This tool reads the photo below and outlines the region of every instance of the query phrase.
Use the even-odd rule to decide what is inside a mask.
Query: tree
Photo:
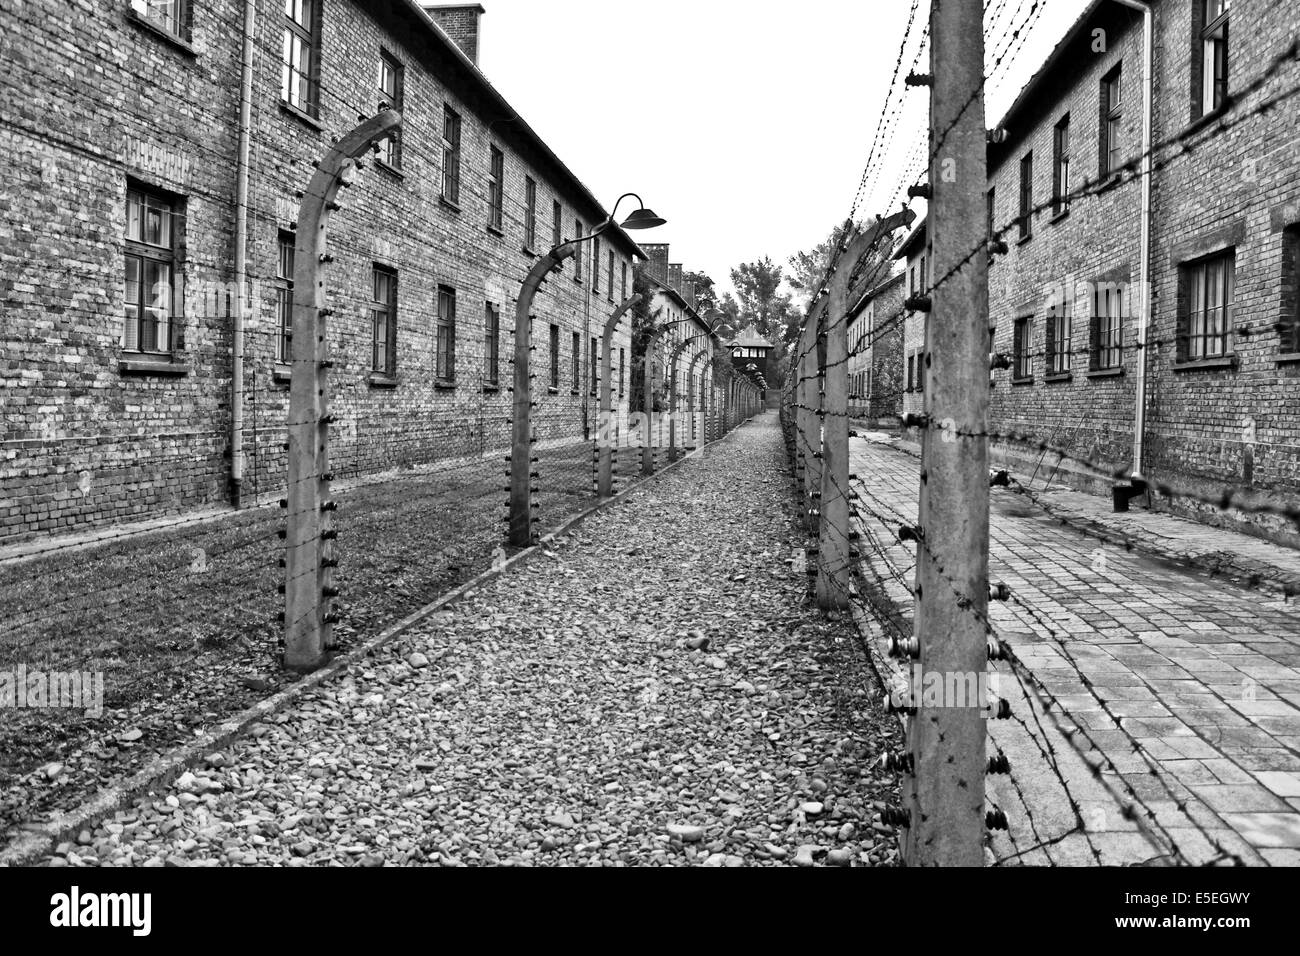
[[[796,253],[788,259],[793,274],[788,280],[789,284],[809,296],[818,291],[827,276],[827,271],[837,248],[852,241],[860,231],[858,227],[847,221],[832,228],[827,238],[812,249]],[[883,240],[862,262],[856,264],[852,285],[856,287],[860,284],[873,287],[884,281],[889,275],[889,244]],[[839,262],[838,267],[846,264]]]
[[[687,271],[683,275],[684,287],[694,283],[698,311],[702,314],[718,307],[718,302],[714,280],[703,272]]]

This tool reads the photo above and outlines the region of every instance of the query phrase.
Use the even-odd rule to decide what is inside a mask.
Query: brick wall
[[[0,453],[0,539],[156,515],[226,501],[230,446],[231,323],[225,297],[211,294],[231,281],[241,3],[226,0],[194,5],[187,49],[132,20],[124,3],[73,2],[38,14],[30,5],[0,11],[12,64],[0,78],[13,112],[0,127],[14,170],[0,188],[0,252],[7,328],[0,355],[6,429]],[[329,144],[376,107],[379,50],[393,53],[405,70],[400,172],[370,162],[333,217],[324,281],[335,316],[329,324],[331,411],[339,417],[330,452],[340,476],[496,451],[506,446],[515,299],[535,253],[523,250],[526,175],[537,181],[538,245],[549,246],[552,200],[561,200],[566,237],[602,213],[524,139],[478,118],[472,82],[442,73],[438,45],[395,18],[398,4],[324,3],[319,121],[304,118],[280,105],[281,6],[266,0],[257,11],[248,263],[256,313],[247,321],[245,403],[246,492],[271,493],[283,484],[287,377],[276,361],[275,277],[278,231],[292,227],[299,192]],[[184,345],[168,375],[130,372],[123,346],[125,193],[128,181],[173,192],[183,213],[177,259],[184,282]],[[548,325],[560,326],[560,387],[539,394],[538,431],[542,440],[581,439],[595,427],[587,352],[614,307],[604,280],[592,291],[589,257],[579,284],[572,262],[545,284],[534,304],[534,370],[543,385],[549,372]],[[371,271],[378,264],[397,272],[397,368],[394,382],[371,377]],[[456,384],[443,389],[433,379],[438,287],[456,290]],[[440,201],[442,104],[449,103],[463,116],[460,206]],[[505,152],[503,229],[487,229],[487,178],[492,144]],[[485,303],[500,306],[500,390],[483,381]],[[570,358],[575,330],[583,353],[575,392]],[[630,354],[630,320],[623,321],[613,344]],[[630,259],[631,246],[617,240],[615,271]],[[128,138],[159,148],[139,150]]]

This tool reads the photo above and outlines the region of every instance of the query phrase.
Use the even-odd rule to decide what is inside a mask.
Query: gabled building
[[[905,325],[895,319],[902,310],[905,276],[901,271],[862,293],[851,305],[848,316],[849,356],[849,417],[887,425],[897,425],[903,413],[904,391],[904,357]]]

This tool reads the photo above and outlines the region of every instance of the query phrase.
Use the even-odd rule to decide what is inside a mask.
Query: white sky
[[[671,244],[672,260],[710,274],[724,291],[732,266],[767,255],[783,266],[790,255],[818,243],[849,212],[878,122],[910,8],[910,0],[655,0],[637,4],[605,0],[485,0],[479,63],[491,81],[607,207],[625,191],[635,191],[669,223],[637,238]],[[995,121],[1086,5],[1089,0],[1037,0],[1038,16],[1003,83],[990,87],[987,121]],[[879,187],[859,211],[859,218],[897,208],[892,196],[925,125],[926,92],[919,88],[908,91],[904,120],[886,150]],[[1018,26],[1031,11],[1036,0],[992,0],[995,35],[1013,14]],[[902,72],[906,75],[928,16],[929,0],[922,0]],[[928,70],[928,52],[919,69]]]

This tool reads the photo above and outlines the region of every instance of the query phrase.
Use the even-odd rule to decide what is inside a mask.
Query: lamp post
[[[640,207],[620,225],[626,230],[654,228],[666,222],[647,208],[635,193],[625,193],[616,202],[608,218],[587,236],[561,243],[540,258],[524,280],[516,308],[515,331],[514,387],[509,530],[508,540],[511,545],[525,548],[532,543],[533,510],[531,480],[533,466],[531,416],[532,400],[530,362],[530,315],[535,294],[542,281],[566,259],[576,255],[579,243],[593,240],[613,226],[618,207],[628,196],[636,199]]]

